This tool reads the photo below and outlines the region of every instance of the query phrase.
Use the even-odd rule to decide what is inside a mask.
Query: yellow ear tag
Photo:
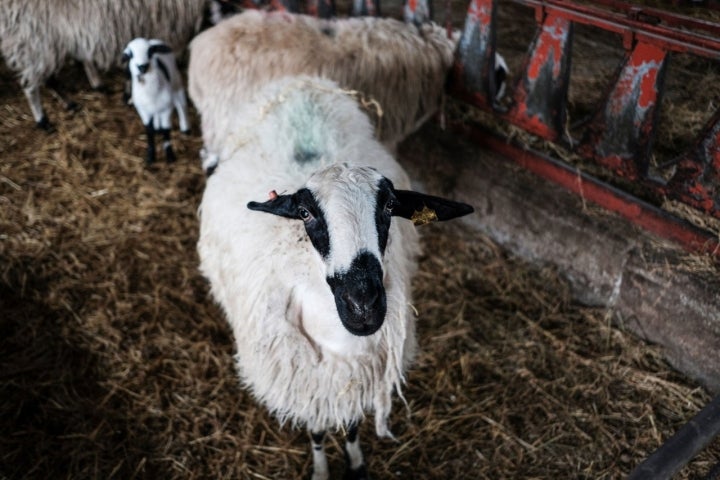
[[[438,216],[434,210],[430,209],[424,205],[422,211],[414,211],[413,215],[411,216],[411,220],[415,226],[425,225],[433,222],[438,220]]]

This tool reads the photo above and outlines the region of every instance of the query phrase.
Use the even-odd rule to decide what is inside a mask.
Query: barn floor
[[[306,433],[279,426],[238,384],[233,368],[233,340],[221,313],[209,297],[207,285],[197,271],[197,209],[205,182],[196,153],[201,145],[197,128],[190,137],[174,136],[178,163],[143,167],[144,137],[135,111],[120,104],[121,74],[107,75],[112,94],[90,92],[78,66],[68,68],[62,86],[83,108],[73,114],[46,94],[45,105],[58,130],[51,135],[34,129],[25,99],[5,66],[0,71],[0,439],[0,479],[61,478],[125,479],[140,478],[187,479],[222,478],[272,479],[308,477],[312,463]],[[579,306],[570,300],[569,288],[556,271],[523,263],[458,221],[423,228],[424,254],[414,286],[421,352],[404,391],[408,407],[397,401],[391,425],[398,441],[376,439],[368,421],[361,432],[373,478],[462,479],[620,479],[710,400],[708,393],[670,368],[656,349],[612,325],[607,311]],[[717,441],[677,476],[682,479],[702,478],[719,457],[720,445]],[[331,471],[339,473],[343,462],[337,441],[329,446]]]

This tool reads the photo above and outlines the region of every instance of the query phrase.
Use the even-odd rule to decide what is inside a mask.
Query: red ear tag
[[[276,191],[275,190],[271,190],[268,195],[270,200],[274,200],[278,198],[278,195]]]

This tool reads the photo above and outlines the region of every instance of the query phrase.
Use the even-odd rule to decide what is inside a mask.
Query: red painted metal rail
[[[457,97],[535,135],[563,145],[590,162],[603,168],[616,177],[636,183],[657,196],[678,200],[716,218],[720,218],[720,108],[711,118],[690,150],[665,164],[676,168],[668,180],[650,172],[650,159],[655,138],[669,55],[682,53],[720,61],[720,24],[612,0],[597,0],[591,7],[568,0],[511,0],[534,9],[537,31],[515,83],[511,106],[506,109],[494,102],[496,87],[492,81],[494,69],[496,20],[498,4],[497,0],[472,0],[468,10],[450,90]],[[584,122],[582,135],[577,140],[566,135],[567,99],[574,28],[576,24],[589,25],[621,36],[626,53],[618,72],[590,120]],[[651,227],[656,234],[677,240],[690,250],[712,251],[719,258],[716,235],[706,234],[708,241],[697,241],[681,233],[683,222],[671,222]],[[629,195],[625,195],[620,206],[614,192],[600,189],[593,201],[621,214],[643,203]],[[509,156],[539,174],[573,190],[576,180],[562,180],[521,152],[507,151]]]
[[[671,55],[679,53],[720,61],[720,24],[617,0],[598,0],[582,3],[571,0],[503,0],[533,8],[537,29],[520,72],[515,76],[509,108],[496,102],[495,58],[498,0],[470,0],[448,91],[454,96],[532,134],[562,145],[616,178],[634,183],[657,198],[668,198],[689,205],[710,216],[720,218],[720,108],[712,116],[689,151],[662,163],[673,173],[662,177],[651,172],[650,161],[657,132],[668,61]],[[586,198],[629,219],[658,235],[678,242],[689,250],[709,253],[720,259],[719,236],[691,225],[650,204],[601,181],[539,153],[504,142],[497,142],[465,125],[460,130],[475,139],[486,138],[483,142],[534,172],[576,193],[583,192]],[[566,126],[569,122],[567,104],[575,25],[588,25],[620,36],[625,52],[621,65],[593,115],[582,123],[582,133],[576,139],[569,136]],[[304,12],[323,17],[332,17],[336,12],[333,0],[275,0],[266,0],[271,8]],[[406,21],[419,24],[432,18],[431,0],[405,0],[403,13]],[[352,15],[380,15],[380,0],[352,0]],[[720,10],[720,0],[668,0],[674,6],[697,6]],[[258,0],[243,0],[253,4]]]

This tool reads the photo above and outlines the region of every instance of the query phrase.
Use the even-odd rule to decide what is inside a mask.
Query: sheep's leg
[[[55,76],[51,76],[46,82],[46,86],[54,98],[62,104],[65,110],[70,111],[77,111],[80,109],[80,105],[61,92],[61,88],[57,79]]]
[[[149,122],[145,126],[147,141],[146,166],[152,165],[155,160],[155,131],[152,116]]]
[[[188,118],[187,105],[187,101],[185,92],[181,89],[174,92],[174,105],[178,113],[179,125],[181,132],[185,134],[190,134],[190,128]]]
[[[106,89],[95,66],[91,61],[82,61],[84,70],[92,89],[102,91]]]
[[[358,432],[358,425],[354,423],[350,425],[347,433],[345,446],[346,468],[344,480],[366,480],[369,478],[363,455],[360,448]]]
[[[313,470],[311,480],[329,480],[329,472],[327,460],[324,448],[324,441],[325,431],[320,432],[310,432],[313,458]]]
[[[175,162],[176,158],[175,154],[172,148],[170,129],[168,128],[163,128],[159,130],[161,131],[163,138],[163,147],[165,154],[167,164],[168,163]]]
[[[48,131],[52,130],[52,126],[44,112],[40,97],[39,87],[34,86],[23,89],[25,95],[28,100],[34,119],[38,128]]]

